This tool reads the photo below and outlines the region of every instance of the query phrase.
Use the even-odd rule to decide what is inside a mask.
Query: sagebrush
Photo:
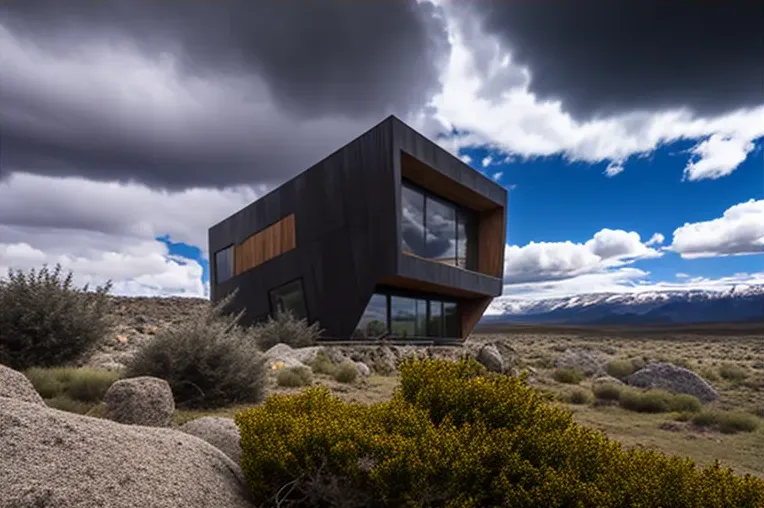
[[[717,463],[701,471],[688,459],[667,457],[653,451],[623,448],[597,431],[575,424],[569,412],[551,403],[521,378],[488,373],[472,359],[455,362],[428,360],[406,360],[400,367],[400,386],[391,401],[370,406],[343,402],[323,387],[313,387],[296,396],[273,395],[261,406],[235,415],[241,433],[242,471],[257,503],[262,506],[374,507],[389,506],[481,507],[486,506],[527,507],[628,507],[632,506],[757,507],[764,503],[764,481],[752,476],[738,477]]]
[[[232,293],[220,302],[192,319],[162,330],[136,354],[132,362],[128,364],[125,373],[126,377],[143,376],[152,376],[164,379],[170,384],[177,406],[187,408],[213,408],[238,403],[256,403],[262,400],[265,392],[266,374],[265,360],[257,345],[257,336],[253,328],[245,328],[238,324],[243,314],[231,314],[223,312],[236,295]]]
[[[48,399],[64,396],[76,401],[93,403],[101,401],[109,387],[120,378],[120,373],[101,369],[61,367],[55,368],[42,368],[36,367],[28,369],[24,373],[36,390],[43,398]]]
[[[296,366],[298,367],[283,368],[279,369],[276,376],[277,384],[283,387],[297,387],[306,386],[312,384],[313,378],[311,369],[304,366]]]
[[[321,336],[322,330],[318,322],[309,325],[306,319],[297,319],[289,310],[277,313],[275,318],[269,316],[268,320],[255,326],[254,333],[261,348],[265,351],[279,343],[286,344],[294,348],[306,347],[315,345],[317,339]]]
[[[21,270],[9,270],[7,278],[0,280],[0,362],[16,370],[22,370],[32,367],[48,367],[64,365],[79,359],[107,334],[111,326],[110,313],[111,300],[108,294],[112,285],[108,282],[92,291],[87,284],[80,288],[74,287],[72,271],[63,276],[61,266],[57,264],[52,271],[46,265],[38,270],[32,269],[26,273]]]

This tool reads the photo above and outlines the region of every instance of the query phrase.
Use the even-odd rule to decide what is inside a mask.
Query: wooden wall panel
[[[482,212],[480,216],[478,228],[478,271],[484,274],[501,278],[503,275],[503,268],[506,234],[506,225],[505,220],[506,216],[503,208],[495,208],[495,209]]]
[[[295,222],[294,213],[270,226],[254,234],[235,247],[235,271],[236,275],[260,265],[296,247]]]
[[[491,303],[492,299],[491,297],[484,297],[484,298],[465,300],[459,303],[459,306],[461,314],[461,327],[462,338],[464,339],[468,338],[470,334],[475,327],[485,311]]]

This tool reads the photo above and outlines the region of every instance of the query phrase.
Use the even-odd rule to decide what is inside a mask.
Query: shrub
[[[121,377],[118,372],[88,368],[73,368],[69,367],[51,368],[39,368],[35,367],[23,372],[43,398],[49,399],[65,395],[72,400],[84,402],[99,402],[113,383]]]
[[[0,279],[0,328],[2,335],[0,342],[0,362],[16,370],[22,370],[32,367],[48,367],[62,365],[80,358],[105,336],[111,325],[109,314],[111,300],[107,294],[111,287],[110,281],[90,292],[87,284],[79,289],[74,287],[72,272],[62,277],[60,264],[51,271],[46,265],[37,272],[33,269],[27,272],[9,270],[7,279]]]
[[[574,390],[568,394],[566,399],[569,403],[576,404],[587,404],[592,401],[592,396],[590,391],[578,388]]]
[[[295,396],[273,395],[261,406],[237,414],[235,418],[241,432],[242,472],[257,504],[266,506],[335,506],[340,498],[343,506],[448,506],[455,507],[506,506],[519,507],[568,506],[612,508],[626,506],[758,507],[764,500],[764,480],[752,476],[738,477],[716,463],[700,471],[689,459],[665,457],[657,452],[637,449],[626,450],[600,432],[576,424],[568,411],[549,403],[518,377],[487,374],[473,361],[452,362],[431,360],[406,360],[400,367],[400,386],[391,401],[369,405],[342,402],[324,387],[312,387]]]
[[[619,379],[623,379],[632,374],[635,370],[634,366],[632,362],[627,360],[614,360],[609,362],[606,366],[606,372],[611,376]]]
[[[310,385],[312,382],[312,371],[307,367],[298,366],[300,367],[283,368],[278,371],[276,379],[279,386],[286,387],[298,387]]]
[[[726,434],[731,434],[739,432],[753,432],[759,427],[759,421],[755,416],[739,412],[705,411],[694,416],[692,422],[696,427],[711,428]]]
[[[344,383],[350,383],[354,382],[358,375],[358,369],[356,365],[351,361],[346,361],[338,365],[334,374],[334,378],[339,382]]]
[[[715,382],[719,380],[719,377],[715,371],[710,367],[703,367],[700,371],[700,375],[706,380],[711,382]]]
[[[721,377],[729,381],[738,382],[743,380],[747,377],[747,373],[745,369],[737,364],[729,363],[723,363],[719,369],[719,373]]]
[[[86,414],[93,408],[93,404],[91,403],[75,400],[66,395],[60,395],[50,399],[46,399],[45,403],[47,406],[64,411],[79,414]]]
[[[585,377],[583,373],[579,370],[574,368],[561,368],[555,370],[552,375],[554,380],[561,383],[570,384],[577,384],[581,382]]]
[[[263,352],[280,343],[284,343],[294,348],[313,346],[321,335],[322,330],[317,322],[308,325],[307,320],[296,318],[289,310],[278,313],[275,318],[269,317],[266,322],[260,323],[255,326],[254,333]]]
[[[602,383],[604,384],[595,385],[593,389],[593,393],[598,400],[605,401],[618,401],[622,390],[622,386],[612,383]]]
[[[633,411],[647,413],[657,413],[673,411],[684,412],[699,412],[702,408],[702,404],[696,397],[686,394],[674,394],[661,390],[651,390],[644,392],[631,389],[621,391],[619,402],[622,408]]]
[[[671,411],[675,411],[689,413],[696,413],[701,411],[703,407],[701,402],[697,397],[687,394],[674,394],[669,399],[669,407]]]
[[[126,370],[126,376],[152,376],[167,380],[172,390],[176,404],[184,408],[212,408],[238,403],[258,403],[264,398],[266,378],[266,368],[263,356],[258,349],[252,328],[243,328],[238,323],[243,313],[233,315],[224,313],[224,309],[230,304],[236,293],[231,293],[217,305],[175,326],[159,331],[153,340],[140,349]]]
[[[647,359],[644,357],[634,357],[636,358],[631,358],[630,361],[632,365],[633,371],[637,371],[643,368],[647,365]]]
[[[313,372],[317,374],[322,374],[332,376],[334,376],[337,370],[337,366],[328,358],[324,352],[319,350],[316,355],[314,359],[309,364]]]

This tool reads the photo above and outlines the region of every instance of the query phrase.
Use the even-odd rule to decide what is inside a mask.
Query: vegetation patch
[[[298,367],[284,368],[278,370],[276,377],[278,385],[284,387],[298,387],[307,386],[312,383],[313,378],[311,368],[299,366]]]
[[[696,397],[685,394],[674,394],[660,390],[649,390],[644,392],[632,389],[626,389],[621,391],[619,401],[621,407],[633,411],[645,413],[658,413],[674,411],[683,412],[699,412],[702,408],[702,404]]]
[[[315,345],[317,339],[321,336],[322,330],[317,322],[309,325],[306,319],[298,319],[289,311],[277,313],[276,318],[269,317],[267,321],[259,324],[254,327],[253,333],[262,350],[265,351],[280,343],[286,344],[293,348],[309,347]]]
[[[584,378],[585,380],[585,376],[580,370],[573,368],[560,368],[554,370],[552,376],[554,380],[560,383],[569,384],[576,384],[580,383]]]
[[[740,412],[710,411],[705,411],[696,415],[692,418],[692,422],[696,427],[705,428],[710,428],[726,434],[732,434],[740,432],[753,432],[758,428],[760,423],[758,419],[753,415]]]
[[[73,368],[69,367],[47,368],[34,367],[23,372],[44,399],[50,399],[63,396],[75,401],[94,403],[101,401],[109,387],[120,378],[119,373],[106,370],[87,368]]]
[[[266,366],[263,356],[257,347],[256,336],[252,328],[244,328],[237,324],[243,314],[227,314],[223,311],[231,302],[236,293],[231,293],[217,305],[180,324],[159,331],[153,340],[139,350],[133,361],[127,367],[125,377],[152,376],[167,380],[172,390],[176,404],[183,408],[211,408],[246,402],[257,403],[264,399],[266,382]]]
[[[623,389],[621,386],[613,383],[602,383],[604,384],[595,385],[593,389],[594,396],[599,400],[602,401],[616,402],[620,400],[620,396]]]
[[[629,360],[611,360],[606,366],[606,372],[611,376],[621,380],[632,374],[636,370],[634,364]]]
[[[720,366],[719,371],[720,376],[728,381],[737,382],[743,381],[747,376],[748,374],[745,368],[733,363],[725,363]]]
[[[341,498],[344,506],[504,506],[533,507],[552,506],[609,507],[633,506],[754,507],[764,503],[764,480],[751,476],[740,477],[716,463],[701,470],[690,460],[639,449],[625,449],[599,432],[574,423],[569,412],[550,402],[518,377],[488,374],[475,361],[407,360],[400,367],[400,386],[391,401],[372,405],[344,403],[323,387],[313,387],[293,396],[273,395],[263,405],[237,414],[235,420],[241,431],[242,471],[258,505],[333,506]]]
[[[324,351],[319,350],[313,360],[309,364],[313,372],[317,374],[321,374],[330,376],[334,376],[337,370],[337,366],[327,357]]]
[[[587,404],[591,402],[593,398],[592,393],[588,390],[577,388],[572,391],[566,395],[564,400],[572,404],[582,405],[583,404]]]
[[[351,383],[355,381],[358,376],[358,369],[356,365],[351,361],[345,361],[338,365],[334,374],[335,380],[342,383]]]
[[[45,266],[38,271],[33,269],[28,272],[9,270],[7,278],[0,278],[0,328],[2,335],[0,342],[0,363],[19,371],[34,367],[48,367],[64,365],[80,358],[105,336],[112,326],[109,318],[110,302],[108,294],[111,282],[90,291],[88,285],[81,288],[74,287],[72,272],[62,276],[60,264],[52,270]]]

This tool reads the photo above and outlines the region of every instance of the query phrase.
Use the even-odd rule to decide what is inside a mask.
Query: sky
[[[61,263],[81,283],[100,284],[111,279],[114,294],[208,296],[208,228],[393,114],[509,189],[504,298],[538,299],[596,292],[628,292],[667,289],[725,289],[736,284],[764,284],[764,42],[759,5],[747,0],[704,2],[646,0],[554,2],[420,0],[355,2],[250,0],[163,2],[35,0],[0,4],[0,273]]]

